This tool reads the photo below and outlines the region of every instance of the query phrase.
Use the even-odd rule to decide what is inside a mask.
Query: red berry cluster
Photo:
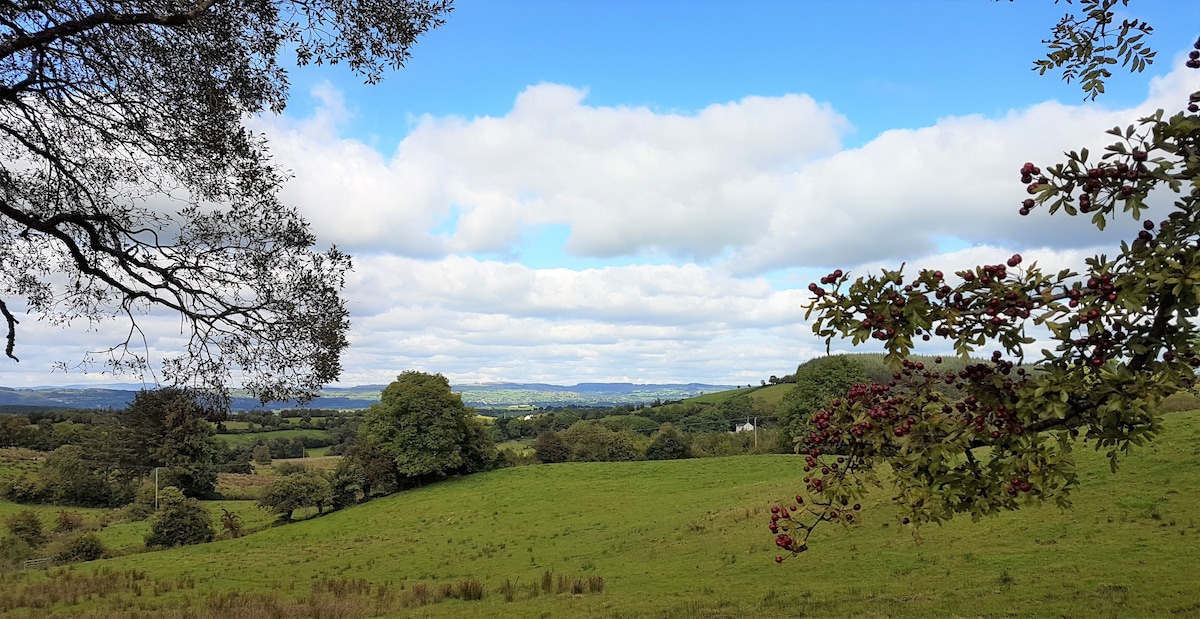
[[[1020,477],[1014,477],[1010,480],[1010,484],[1004,489],[1009,496],[1015,495],[1019,492],[1029,492],[1033,490],[1033,487],[1028,480]],[[1021,469],[1022,473],[1028,473],[1030,469],[1026,466],[1022,466]]]
[[[1148,177],[1149,171],[1144,162],[1148,160],[1148,153],[1140,148],[1133,148],[1129,155],[1134,164],[1133,166],[1123,162],[1112,164],[1103,163],[1077,173],[1057,172],[1070,188],[1077,186],[1083,190],[1078,200],[1079,212],[1087,213],[1097,209],[1097,201],[1102,199],[1102,193],[1112,198],[1129,199],[1137,193],[1137,188],[1131,183]],[[1023,201],[1018,212],[1022,215],[1028,215],[1037,203],[1034,199],[1028,198]],[[1039,169],[1027,162],[1021,169],[1023,183],[1031,179],[1031,172]],[[1050,182],[1044,177],[1039,177],[1038,182],[1027,184],[1027,190],[1031,195],[1038,192],[1037,186]]]
[[[770,507],[771,517],[768,528],[775,537],[775,545],[781,549],[789,551],[795,556],[807,550],[806,538],[821,521],[841,521],[847,524],[854,524],[855,516],[850,510],[856,511],[861,510],[861,503],[848,507],[849,501],[843,497],[840,501],[841,511],[827,503],[818,505],[814,508],[806,506],[803,495],[795,495],[795,505],[786,506],[777,505]],[[799,521],[803,515],[813,519],[813,525],[807,525]],[[775,561],[780,564],[784,561],[784,556],[776,556]],[[804,540],[792,537],[791,532],[804,536]]]
[[[1017,392],[1028,376],[1024,368],[1016,367],[1012,361],[1002,359],[1000,351],[993,351],[991,365],[983,363],[969,365],[957,374],[955,385],[960,390],[970,384],[970,395],[955,403],[953,407],[962,417],[961,421],[964,426],[973,427],[977,436],[998,439],[1006,435],[1022,435],[1025,429],[1017,415]]]
[[[845,275],[841,269],[837,269],[828,275],[821,278],[819,283],[822,285],[831,285],[836,283]],[[827,292],[816,283],[810,283],[807,289],[818,297],[822,297]]]
[[[815,458],[819,458],[823,453],[822,445],[839,446],[842,442],[844,431],[833,423],[833,416],[843,404],[841,398],[831,401],[831,408],[820,411],[813,415],[810,421],[813,427],[808,436],[803,438],[800,451],[806,458],[805,473],[818,468]],[[877,422],[887,419],[887,410],[900,404],[900,399],[894,401],[886,396],[891,391],[891,386],[874,383],[868,384],[857,384],[852,387],[845,398],[845,407],[851,407],[860,402],[868,402],[872,404],[867,414],[870,419]],[[850,425],[848,432],[859,438],[876,427],[873,422],[863,420]],[[844,457],[839,456],[836,461],[822,468],[822,474],[828,475],[830,470],[837,471],[844,462]],[[821,478],[805,478],[805,482],[811,484],[819,490],[823,485]]]
[[[1188,68],[1195,69],[1200,69],[1200,38],[1193,45],[1194,50],[1189,52],[1188,59],[1185,64]],[[1192,113],[1200,112],[1200,92],[1195,92],[1190,95],[1189,103],[1187,110]]]
[[[1027,193],[1034,196],[1039,190],[1041,185],[1048,183],[1048,179],[1044,176],[1041,176],[1041,170],[1031,162],[1025,162],[1020,170],[1020,179],[1022,183],[1026,184]],[[1029,198],[1022,201],[1022,206],[1019,212],[1023,216],[1028,214],[1035,204],[1035,199]],[[1034,183],[1034,175],[1038,175],[1037,181]]]
[[[1109,316],[1109,310],[1118,300],[1119,287],[1114,283],[1114,276],[1110,273],[1104,273],[1089,278],[1084,285],[1078,284],[1067,290],[1068,307],[1077,312],[1068,318],[1068,323],[1072,329],[1095,324],[1096,328],[1089,328],[1087,334],[1074,340],[1067,346],[1073,346],[1079,355],[1073,362],[1077,365],[1089,364],[1094,367],[1102,366],[1107,359],[1117,358],[1123,354],[1127,335],[1119,325],[1111,328],[1100,323]]]
[[[1134,248],[1148,247],[1152,249],[1158,247],[1158,240],[1154,234],[1156,226],[1153,221],[1146,219],[1142,225],[1143,229],[1139,233],[1137,239],[1134,240]],[[1160,233],[1165,230],[1170,226],[1170,221],[1164,220],[1159,223],[1157,227]]]
[[[805,540],[797,540],[789,534],[794,530],[798,533],[802,531],[807,532],[810,528],[799,522],[792,519],[792,512],[797,512],[798,506],[804,506],[803,496],[797,495],[795,499],[796,505],[784,507],[777,505],[771,507],[771,518],[768,527],[775,538],[776,545],[781,549],[789,551],[794,555],[798,554],[807,550],[807,546]],[[775,560],[779,564],[784,560],[782,556],[777,556]],[[821,512],[813,512],[819,519]]]

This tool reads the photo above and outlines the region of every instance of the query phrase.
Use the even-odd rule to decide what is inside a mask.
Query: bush
[[[220,520],[223,531],[229,534],[230,538],[236,538],[240,537],[243,526],[242,520],[237,514],[222,507],[222,514]]]
[[[9,535],[0,538],[0,561],[9,565],[14,565],[36,557],[35,549],[22,539],[14,536]]]
[[[647,459],[654,460],[683,459],[691,457],[691,448],[688,440],[671,426],[667,423],[655,436],[653,441],[647,449],[645,454]]]
[[[133,499],[134,485],[103,471],[93,465],[79,446],[67,444],[58,448],[46,458],[42,468],[40,485],[44,488],[42,495],[59,504],[95,507],[111,507],[125,504]]]
[[[541,462],[547,464],[565,462],[570,459],[570,448],[566,446],[558,432],[550,430],[539,434],[533,445],[537,459]]]
[[[501,468],[517,466],[522,466],[535,464],[539,461],[535,452],[530,452],[526,450],[518,451],[511,448],[505,448],[498,451],[494,465],[494,468]]]
[[[106,549],[96,533],[88,532],[72,538],[53,556],[58,562],[78,562],[96,560],[104,556]]]
[[[254,463],[263,466],[270,465],[272,461],[270,449],[266,444],[259,444],[253,448],[252,456]]]
[[[1187,411],[1200,409],[1200,398],[1194,393],[1190,391],[1180,391],[1165,398],[1160,404],[1158,409],[1160,413],[1167,413]]]
[[[37,548],[45,544],[47,540],[40,518],[35,511],[26,509],[10,516],[6,522],[6,526],[11,535],[23,541],[33,548]]]
[[[77,512],[71,512],[63,510],[58,512],[56,519],[56,523],[54,531],[57,533],[64,533],[74,531],[82,527],[83,523],[83,515]]]
[[[347,464],[344,459],[330,481],[330,501],[333,509],[341,509],[357,503],[367,498],[363,493],[363,475],[362,470]]]
[[[561,439],[571,452],[570,460],[577,462],[590,462],[605,461],[609,462],[638,460],[641,455],[634,444],[634,434],[626,430],[615,432],[609,430],[595,421],[578,422],[561,434]]]
[[[145,538],[146,547],[168,547],[211,542],[215,534],[211,515],[197,500],[185,497],[178,488],[169,486],[160,490],[159,503],[159,510],[155,513],[151,523],[151,534]]]
[[[38,477],[22,473],[19,477],[0,485],[0,495],[9,500],[16,503],[38,503],[47,502],[49,498],[44,487]]]
[[[146,485],[140,488],[136,491],[134,501],[121,508],[119,517],[122,522],[137,522],[145,520],[151,517],[155,511],[155,490],[152,486]]]
[[[277,474],[281,476],[286,476],[298,474],[304,474],[309,472],[307,467],[302,464],[300,464],[288,461],[284,461],[275,466],[274,469]]]

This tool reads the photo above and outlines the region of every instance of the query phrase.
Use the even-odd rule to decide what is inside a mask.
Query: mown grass
[[[1075,495],[1076,509],[1032,508],[973,523],[965,519],[923,529],[924,543],[916,545],[907,528],[896,523],[883,491],[865,501],[862,526],[819,530],[808,552],[777,567],[773,542],[765,526],[770,502],[793,494],[802,474],[793,455],[768,455],[658,462],[565,464],[507,469],[441,483],[236,540],[118,558],[55,573],[31,572],[6,576],[1,588],[18,601],[25,592],[52,590],[67,575],[148,574],[164,584],[162,594],[136,596],[131,586],[101,596],[63,598],[43,607],[9,605],[0,616],[36,617],[52,611],[101,617],[198,616],[413,616],[410,606],[372,602],[422,586],[440,588],[475,579],[482,585],[482,600],[449,597],[420,607],[420,617],[724,617],[1200,617],[1197,571],[1200,542],[1200,412],[1169,415],[1163,437],[1126,460],[1119,473],[1110,474],[1102,454],[1080,449],[1081,487]],[[581,582],[592,576],[603,579],[602,593],[542,592],[539,584],[547,570]],[[341,611],[323,607],[315,583],[344,583]],[[225,600],[222,613],[209,610],[213,600]],[[171,582],[191,585],[168,590]]]

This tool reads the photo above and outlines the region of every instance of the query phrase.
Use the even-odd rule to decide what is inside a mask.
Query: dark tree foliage
[[[779,425],[789,437],[802,436],[810,415],[827,406],[832,401],[845,395],[853,385],[868,382],[868,375],[860,361],[848,355],[834,355],[811,360],[800,365],[795,374],[795,386],[783,398],[779,411]]]
[[[369,408],[359,429],[359,436],[367,452],[379,452],[391,459],[401,487],[407,482],[419,483],[454,474],[465,474],[485,470],[490,467],[495,458],[495,449],[490,434],[475,418],[475,411],[463,404],[461,396],[452,392],[448,380],[440,374],[406,371],[384,389],[380,402]]]
[[[259,508],[277,514],[282,521],[291,521],[295,509],[314,508],[320,513],[326,505],[331,504],[331,484],[323,477],[315,473],[306,472],[281,477],[265,488],[258,503]]]
[[[110,443],[109,452],[115,460],[129,464],[131,470],[141,477],[156,467],[161,467],[160,482],[180,489],[186,496],[201,497],[210,495],[215,489],[217,478],[216,458],[219,451],[211,424],[206,419],[206,413],[197,402],[194,394],[186,390],[175,388],[138,392],[133,401],[118,417],[119,427],[103,439]]]
[[[196,499],[185,497],[179,489],[169,486],[160,491],[159,508],[151,520],[151,533],[144,539],[147,547],[169,547],[211,542],[215,535],[210,512]]]
[[[570,450],[570,462],[610,462],[638,460],[641,455],[634,443],[635,437],[629,430],[611,431],[596,421],[581,421],[559,434],[565,447]]]
[[[566,462],[570,460],[572,450],[564,443],[560,434],[552,430],[547,430],[537,436],[533,444],[536,458],[542,463],[547,464]]]
[[[34,488],[25,497],[9,495],[14,499],[91,507],[114,507],[130,502],[134,496],[134,484],[119,464],[93,460],[79,445],[64,445],[53,452],[47,457],[36,480],[30,480]],[[11,490],[19,490],[15,484]]]
[[[1174,115],[1158,111],[1129,126],[1109,130],[1116,141],[1097,156],[1083,149],[1066,153],[1064,162],[1042,168],[1029,161],[1014,172],[1028,192],[1018,212],[1087,217],[1079,223],[1102,228],[1120,216],[1143,221],[1142,230],[1107,254],[1088,258],[1084,271],[1045,272],[1019,255],[952,274],[930,269],[906,276],[902,268],[853,279],[838,270],[811,285],[815,333],[829,341],[836,337],[881,341],[896,371],[887,383],[855,386],[843,398],[811,416],[812,433],[802,438],[806,492],[788,507],[776,506],[770,526],[779,547],[794,554],[803,551],[814,528],[822,522],[858,522],[858,500],[872,486],[890,484],[904,524],[915,526],[964,514],[976,518],[1045,501],[1066,507],[1078,481],[1071,452],[1081,439],[1107,454],[1114,470],[1122,453],[1151,441],[1160,430],[1160,406],[1168,397],[1193,386],[1200,363],[1200,113],[1200,89]],[[1134,32],[1149,31],[1148,26],[1126,24],[1106,35],[1117,0],[1083,1],[1083,14],[1063,21],[1051,46],[1054,64],[1080,68],[1085,90],[1096,93],[1106,74],[1086,68],[1110,64],[1114,53],[1140,71],[1150,53],[1137,50]],[[980,346],[995,346],[990,359],[953,372],[936,359],[929,364],[907,358],[916,339],[939,338],[965,358]],[[1026,356],[1031,326],[1045,327],[1053,344],[1031,358]],[[1187,68],[1200,69],[1200,39],[1187,59]],[[1070,33],[1102,33],[1085,41]]]
[[[11,535],[20,539],[33,548],[37,548],[45,544],[48,540],[37,512],[27,509],[10,515],[6,520],[5,524],[6,528]]]
[[[349,316],[340,295],[350,258],[336,249],[313,251],[316,239],[296,210],[277,201],[277,192],[286,174],[272,165],[265,140],[242,125],[246,116],[285,109],[289,79],[280,54],[295,52],[298,63],[344,64],[371,84],[381,79],[385,69],[402,67],[418,37],[443,22],[452,0],[245,0],[166,0],[27,2],[0,3],[0,306],[7,357],[17,360],[19,314],[24,310],[56,325],[120,318],[129,324],[127,335],[108,350],[87,354],[79,363],[115,371],[153,372],[169,384],[190,385],[213,394],[215,403],[228,405],[227,385],[234,379],[261,400],[306,399],[339,375]],[[139,316],[156,309],[179,313],[188,341],[181,355],[162,360],[160,370],[140,344]]]
[[[646,459],[653,460],[684,459],[692,457],[690,443],[686,437],[669,424],[665,424],[655,435],[652,442],[647,448],[645,454]]]

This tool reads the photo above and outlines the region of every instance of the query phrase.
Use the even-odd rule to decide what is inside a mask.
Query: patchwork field
[[[766,521],[770,502],[793,494],[800,475],[793,456],[770,455],[659,462],[562,464],[512,468],[441,483],[302,522],[271,528],[244,538],[167,551],[132,555],[70,567],[0,575],[0,617],[43,617],[49,613],[98,617],[463,617],[831,617],[1200,617],[1200,411],[1170,415],[1161,440],[1131,456],[1115,475],[1090,448],[1080,452],[1082,486],[1075,495],[1075,509],[1034,508],[973,523],[966,519],[924,529],[921,545],[895,520],[882,491],[864,504],[864,524],[851,529],[828,528],[815,535],[809,552],[778,566]]]

